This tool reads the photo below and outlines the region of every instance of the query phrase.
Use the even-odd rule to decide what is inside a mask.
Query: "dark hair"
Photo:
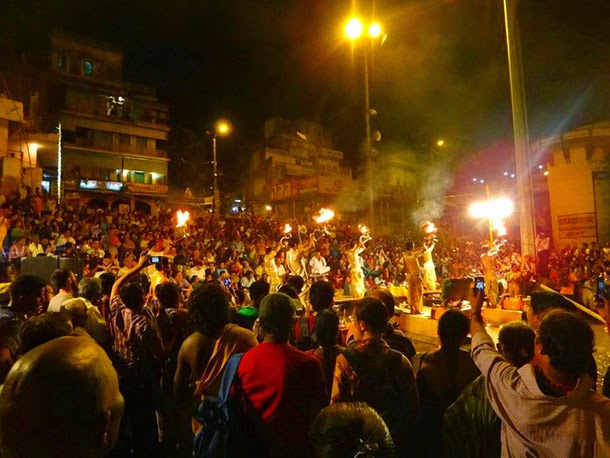
[[[293,288],[297,293],[297,294],[301,292],[304,286],[305,282],[305,280],[299,275],[292,275],[287,278],[285,283]]]
[[[594,349],[594,334],[589,324],[581,316],[562,310],[554,310],[542,319],[538,332],[538,340],[542,347],[542,354],[548,355],[551,365],[558,371],[574,375],[579,375],[587,372]]]
[[[260,330],[266,335],[272,335],[279,342],[287,342],[290,336],[295,314],[291,298],[285,294],[281,293],[274,293],[266,296],[261,303],[259,314]]]
[[[214,283],[205,283],[195,288],[191,294],[187,305],[189,314],[190,314],[198,331],[205,335],[216,336],[224,327],[228,321],[229,313],[229,296],[220,284]]]
[[[181,299],[181,292],[178,286],[172,283],[168,282],[164,282],[157,285],[155,289],[155,294],[162,308],[177,308],[180,303]]]
[[[119,295],[122,301],[125,305],[129,309],[137,311],[141,310],[144,305],[144,291],[141,285],[137,283],[133,282],[129,282],[121,287],[119,291]]]
[[[357,320],[365,323],[372,333],[379,334],[385,330],[387,322],[387,311],[385,306],[379,299],[372,297],[366,297],[361,299],[357,305],[356,316]]]
[[[263,298],[269,294],[270,288],[270,284],[261,280],[257,280],[251,284],[249,288],[250,296],[253,302],[255,307],[259,307],[261,302]]]
[[[455,309],[449,309],[440,317],[438,324],[438,335],[441,342],[441,347],[450,350],[457,350],[463,342],[468,334],[469,330],[469,321],[465,314],[459,310]]]
[[[323,409],[313,422],[309,435],[310,442],[312,449],[312,455],[316,458],[352,458],[356,456],[382,458],[395,458],[394,445],[390,433],[385,423],[376,411],[365,403],[361,402],[354,403],[342,402],[333,404]]]
[[[296,290],[291,286],[286,284],[286,285],[281,286],[278,291],[279,293],[283,293],[287,295],[293,299],[299,299],[299,297]]]
[[[9,293],[12,300],[20,296],[34,294],[38,295],[41,289],[46,287],[45,281],[40,277],[34,275],[28,274],[23,274],[18,277],[14,282],[12,282],[9,288]]]
[[[66,268],[59,268],[54,271],[51,276],[50,280],[53,287],[56,292],[63,288],[67,285],[69,280],[71,276],[71,271]]]
[[[502,354],[515,366],[520,367],[530,362],[534,355],[534,350],[535,332],[530,326],[523,322],[519,321],[515,321],[502,326],[498,335],[498,342],[501,348]]]
[[[113,273],[109,272],[104,272],[106,273],[102,273],[99,277],[101,284],[102,290],[102,294],[106,295],[110,295],[112,290],[112,288],[116,280],[116,276]]]
[[[568,311],[572,310],[571,304],[562,295],[555,293],[544,291],[540,291],[538,292],[532,292],[531,297],[530,308],[533,314],[537,316],[547,311],[554,309],[562,309]]]
[[[92,302],[100,298],[102,290],[102,286],[101,281],[97,278],[83,278],[78,285],[78,296],[84,298]]]
[[[381,289],[375,289],[371,294],[371,296],[376,298],[380,300],[385,306],[387,311],[388,320],[394,316],[396,302],[394,297],[390,291]]]
[[[337,315],[333,310],[325,309],[318,313],[315,319],[315,325],[314,327],[318,343],[322,347],[330,347],[336,344],[339,330],[339,319]]]
[[[405,244],[405,249],[409,251],[413,250],[414,246],[414,243],[411,241],[407,241]]]
[[[71,335],[70,316],[67,312],[46,312],[40,315],[35,316],[24,322],[23,326],[20,332],[20,336],[21,346],[18,353],[22,355],[39,346],[56,338]]]
[[[325,309],[331,308],[333,306],[334,294],[334,290],[330,282],[322,280],[312,283],[309,293],[309,300],[314,311],[318,313]]]

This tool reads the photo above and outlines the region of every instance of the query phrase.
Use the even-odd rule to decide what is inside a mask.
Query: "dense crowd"
[[[403,253],[406,237],[373,237],[362,254],[367,296],[348,307],[335,299],[351,296],[347,253],[361,235],[358,229],[330,223],[323,228],[295,226],[295,232],[287,235],[281,222],[246,216],[215,220],[207,213],[193,214],[188,225],[178,228],[174,210],[161,209],[157,216],[108,210],[59,208],[36,191],[3,203],[0,233],[5,229],[4,302],[0,308],[0,457],[79,457],[268,456],[273,457],[610,456],[610,400],[594,391],[597,383],[608,396],[610,380],[597,380],[592,327],[559,295],[538,290],[543,281],[579,298],[591,278],[610,278],[607,247],[585,246],[556,253],[540,239],[537,268],[506,242],[494,253],[493,266],[507,282],[507,295],[531,294],[526,320],[502,327],[497,350],[481,319],[482,294],[472,291],[470,317],[458,309],[447,309],[438,322],[439,349],[417,354],[413,342],[393,325],[397,302],[387,287],[406,284]],[[439,279],[476,274],[481,270],[481,246],[452,238],[441,228],[435,247],[435,269]],[[22,257],[56,255],[81,258],[82,273],[58,268],[49,280],[20,272]],[[304,250],[304,276],[295,275],[285,257],[295,246]],[[608,318],[610,302],[604,295],[590,306]],[[276,290],[269,282],[269,262],[282,282]],[[461,348],[470,332],[472,353]],[[514,284],[518,274],[522,278],[516,291]]]

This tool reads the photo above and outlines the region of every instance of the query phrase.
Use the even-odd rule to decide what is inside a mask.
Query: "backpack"
[[[241,424],[238,413],[231,405],[229,401],[229,396],[243,353],[232,355],[226,365],[219,391],[217,396],[205,398],[198,407],[194,418],[204,426],[196,435],[193,444],[193,457],[201,458],[214,457],[212,458],[235,456],[236,454],[232,447],[236,446],[240,442],[239,432]]]
[[[378,413],[385,421],[391,433],[396,432],[401,426],[407,400],[405,394],[401,392],[395,376],[402,359],[402,353],[391,349],[381,358],[370,358],[353,349],[352,344],[342,353],[358,377],[358,383],[355,390],[353,401],[364,401]]]

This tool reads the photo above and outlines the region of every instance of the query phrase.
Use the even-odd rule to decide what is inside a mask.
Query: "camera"
[[[597,283],[597,290],[595,298],[598,301],[603,301],[607,296],[605,289],[606,291],[606,286],[605,282],[604,277],[600,275],[598,278]]]
[[[150,262],[153,264],[159,263],[161,261],[161,257],[157,256],[154,256],[150,258]]]
[[[475,277],[474,280],[474,288],[475,290],[484,291],[485,287],[484,282],[484,277]]]

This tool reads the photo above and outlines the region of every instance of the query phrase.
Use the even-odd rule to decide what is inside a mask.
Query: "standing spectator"
[[[339,333],[339,319],[336,313],[331,310],[327,309],[321,311],[315,318],[315,325],[314,329],[316,334],[318,347],[308,351],[319,360],[322,366],[326,385],[328,401],[330,401],[330,397],[332,390],[334,371],[336,360],[339,355],[346,349],[337,344]]]
[[[129,281],[144,267],[148,258],[146,254],[142,254],[137,265],[128,273],[116,281],[112,288],[108,321],[113,349],[118,359],[116,364],[122,393],[125,399],[125,414],[118,446],[115,451],[117,456],[125,456],[131,448],[135,457],[155,457],[158,451],[158,436],[155,412],[159,383],[154,364],[160,364],[164,359],[164,349],[158,330],[149,316],[144,310],[145,294],[140,284]]]
[[[594,350],[594,333],[584,319],[569,312],[559,310],[551,312],[541,321],[534,349],[535,356],[533,362],[518,369],[503,358],[493,346],[493,341],[486,331],[481,314],[482,298],[480,294],[472,298],[473,310],[470,328],[472,336],[472,354],[474,361],[486,378],[486,387],[492,406],[502,421],[502,456],[601,457],[610,455],[610,400],[592,391],[594,382],[587,373],[587,366]]]
[[[399,352],[391,349],[386,342],[381,339],[387,324],[387,311],[383,303],[378,298],[366,297],[358,303],[356,313],[356,322],[363,339],[350,343],[346,350],[337,357],[331,398],[331,402],[348,401],[364,401],[376,410],[384,419],[392,435],[399,456],[405,456],[408,452],[412,436],[411,431],[418,417],[419,405],[417,390],[411,365],[408,359]]]
[[[376,411],[364,403],[344,403],[334,404],[322,410],[312,426],[310,433],[310,442],[312,446],[312,457],[317,458],[351,458],[355,457],[372,458],[395,458],[394,445],[389,431],[383,420]]]
[[[82,458],[103,456],[115,443],[123,409],[123,399],[118,389],[117,376],[107,356],[99,346],[89,339],[73,337],[61,337],[42,345],[26,354],[14,367],[7,379],[0,397],[0,449],[4,458],[17,458],[65,457]]]
[[[314,419],[325,404],[325,389],[322,368],[317,359],[292,347],[288,343],[294,315],[294,309],[289,296],[281,293],[274,293],[264,298],[261,305],[259,319],[263,342],[243,356],[237,372],[237,396],[241,398],[248,414],[247,430],[255,432],[261,447],[253,447],[257,456],[282,457],[307,457],[307,434]]]
[[[440,349],[424,353],[414,364],[418,367],[416,378],[422,409],[422,416],[418,433],[418,438],[421,442],[419,447],[421,456],[436,457],[441,453],[443,416],[446,409],[455,401],[465,388],[481,374],[466,351],[460,349],[460,345],[464,342],[469,330],[468,318],[460,311],[455,309],[449,309],[443,314],[438,323],[438,334],[441,344]]]
[[[99,278],[83,278],[78,285],[78,295],[84,302],[87,308],[87,319],[84,328],[90,336],[106,349],[109,343],[109,335],[108,326],[98,307],[101,299],[101,292],[102,287]]]
[[[394,317],[395,309],[395,299],[391,292],[387,290],[377,289],[370,294],[382,301],[386,308],[387,312],[387,325],[382,337],[385,342],[393,349],[400,352],[410,360],[411,360],[416,353],[415,347],[409,338],[405,336],[403,332],[395,328],[393,322],[390,320]]]
[[[39,313],[44,307],[44,303],[46,291],[46,285],[42,279],[33,275],[20,275],[9,287],[10,303],[0,306],[0,383],[2,383],[8,372],[16,360],[17,354],[21,344],[20,339],[20,333],[23,323],[29,318]]]
[[[470,384],[452,405],[447,410],[444,415],[443,442],[445,456],[456,456],[474,458],[492,458],[501,456],[500,435],[501,421],[495,413],[486,393],[486,383],[484,375],[480,375],[474,382]],[[503,326],[499,331],[497,349],[510,363],[519,368],[530,362],[534,355],[534,346],[535,334],[532,328],[520,321],[516,321]]]
[[[59,312],[61,309],[61,304],[65,301],[73,298],[77,287],[77,281],[75,276],[68,268],[61,268],[54,271],[51,276],[51,282],[56,293],[56,295],[52,297],[49,304],[48,311],[55,312]]]

